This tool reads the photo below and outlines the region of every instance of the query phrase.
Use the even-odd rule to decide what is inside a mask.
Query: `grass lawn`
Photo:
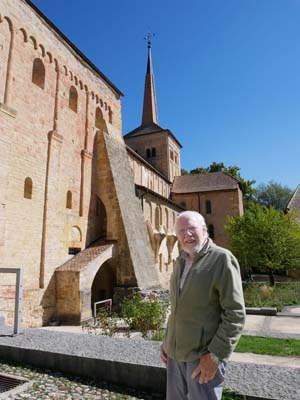
[[[257,354],[279,356],[300,356],[300,340],[292,339],[263,338],[263,337],[248,336],[242,335],[234,352],[249,352]]]
[[[291,283],[276,283],[274,287],[271,288],[265,285],[267,284],[255,283],[250,283],[244,284],[244,292],[245,302],[247,307],[276,307],[278,311],[281,311],[284,306],[300,304],[300,282],[293,282]]]

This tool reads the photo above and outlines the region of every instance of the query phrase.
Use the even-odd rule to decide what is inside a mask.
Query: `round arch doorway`
[[[112,299],[115,286],[116,286],[116,270],[114,264],[112,260],[107,260],[100,268],[95,276],[94,280],[92,284],[91,293],[91,305],[92,309],[95,302],[107,299]]]

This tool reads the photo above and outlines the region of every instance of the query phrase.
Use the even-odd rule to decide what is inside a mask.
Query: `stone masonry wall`
[[[213,225],[214,229],[214,240],[219,246],[230,247],[230,243],[228,235],[225,229],[225,227],[228,216],[238,216],[242,215],[243,211],[241,192],[239,188],[235,190],[206,192],[183,194],[172,194],[172,199],[180,204],[185,203],[186,210],[194,210],[199,212],[204,216],[207,225]],[[207,214],[205,204],[208,199],[211,203],[211,213]]]
[[[105,125],[111,136],[121,137],[121,114],[120,93],[86,63],[59,35],[50,25],[23,0],[1,0],[0,7],[0,180],[1,187],[0,202],[0,267],[24,267],[24,310],[31,310],[30,314],[24,313],[24,325],[38,325],[51,319],[55,313],[55,283],[53,277],[54,269],[69,259],[68,250],[74,242],[83,249],[93,238],[91,231],[91,212],[95,212],[95,201],[92,186],[92,165],[94,138],[98,124]],[[32,82],[33,64],[36,59],[40,60],[46,71],[43,88]],[[32,179],[32,198],[24,198],[24,183],[26,178]],[[77,112],[69,107],[71,86],[77,93]],[[72,195],[72,204],[70,208],[65,207],[68,190]]]

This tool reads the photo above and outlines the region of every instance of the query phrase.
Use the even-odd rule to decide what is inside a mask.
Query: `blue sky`
[[[181,161],[182,167],[188,170],[200,166],[208,166],[212,161],[223,162],[227,165],[239,165],[244,179],[254,179],[259,183],[265,183],[272,179],[294,189],[300,181],[300,0],[175,0],[74,0],[33,0],[34,4],[64,33],[125,95],[122,101],[124,134],[138,126],[141,120],[144,79],[146,67],[147,48],[144,37],[148,31],[154,32],[152,51],[157,97],[159,124],[164,128],[169,128],[183,145]]]

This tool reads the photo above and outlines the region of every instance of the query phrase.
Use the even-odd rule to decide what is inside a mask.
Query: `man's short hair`
[[[198,221],[200,226],[205,226],[206,228],[206,223],[204,217],[199,213],[195,211],[188,210],[179,214],[176,219],[175,226],[176,226],[178,219],[183,218],[192,218]]]

